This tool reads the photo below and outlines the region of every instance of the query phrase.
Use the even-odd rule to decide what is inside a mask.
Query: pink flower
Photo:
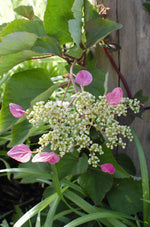
[[[60,158],[59,155],[55,154],[57,153],[51,152],[42,152],[40,155],[39,153],[34,156],[32,160],[32,162],[49,162],[50,164],[54,164],[58,162],[59,162]]]
[[[114,166],[113,165],[109,163],[104,163],[106,164],[101,165],[101,170],[104,172],[108,172],[110,174],[114,174],[115,170]]]
[[[10,103],[9,106],[10,111],[14,117],[19,118],[23,117],[25,113],[25,110],[19,105],[12,103]]]
[[[14,146],[7,154],[9,154],[7,155],[14,159],[20,162],[24,163],[29,161],[31,156],[31,151],[27,145],[22,144]]]
[[[79,74],[77,74],[75,79],[76,83],[77,83],[82,86],[86,86],[90,84],[92,81],[92,77],[91,73],[86,70],[82,70],[77,73]]]
[[[110,105],[118,105],[121,101],[123,96],[123,92],[121,88],[117,87],[118,88],[115,88],[112,92],[108,93],[106,97],[107,101]]]

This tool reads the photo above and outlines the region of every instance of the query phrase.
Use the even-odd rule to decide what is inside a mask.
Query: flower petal
[[[42,152],[40,155],[39,153],[34,156],[32,160],[32,162],[49,162],[50,164],[54,164],[58,162],[60,159],[59,155],[55,154],[57,153],[51,152]]]
[[[82,70],[80,71],[79,71],[75,79],[76,83],[77,83],[82,86],[86,86],[90,84],[91,83],[93,78],[92,77],[91,73],[86,70]]]
[[[115,88],[112,92],[108,93],[106,97],[107,101],[110,105],[118,105],[121,101],[123,96],[123,92],[121,88],[120,87],[116,87],[118,88]]]
[[[114,166],[113,165],[109,163],[104,163],[106,164],[101,165],[101,170],[104,172],[108,172],[110,174],[114,174],[115,170]]]
[[[9,106],[10,111],[14,117],[19,118],[23,117],[25,113],[25,110],[19,105],[12,103],[10,103]]]
[[[14,159],[20,162],[24,163],[29,161],[31,156],[31,151],[27,145],[22,144],[14,146],[7,154],[9,154],[7,155]]]

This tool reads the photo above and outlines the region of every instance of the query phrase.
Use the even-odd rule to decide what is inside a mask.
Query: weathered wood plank
[[[142,88],[144,95],[149,97],[149,101],[144,106],[150,106],[150,15],[144,9],[142,5],[143,0],[99,0],[91,0],[94,4],[103,3],[111,8],[109,15],[110,19],[120,23],[124,26],[117,32],[113,32],[109,39],[113,42],[119,42],[121,46],[121,50],[117,53],[116,52],[112,53],[112,56],[126,80],[133,96],[138,91]],[[150,157],[149,153],[150,147],[150,110],[147,110],[143,115],[143,119],[136,119],[132,125],[134,128],[141,142],[146,155],[146,157],[148,164],[149,172],[150,174]],[[98,61],[97,66],[102,69],[109,73],[108,89],[111,90],[115,87],[120,84],[124,91],[124,95],[128,95],[127,94],[121,81],[118,84],[118,77],[105,54],[103,52],[98,46],[96,49],[96,54]],[[136,148],[134,143],[129,143],[125,151],[133,160],[136,165],[137,169],[137,173],[139,176],[140,171],[137,153]]]
[[[117,3],[117,9],[118,14],[117,16],[120,23],[123,24],[123,28],[119,32],[119,38],[120,44],[122,48],[120,52],[120,59],[119,57],[120,65],[120,69],[127,81],[132,94],[134,94],[141,89],[142,89],[145,96],[150,96],[150,16],[144,9],[142,5],[143,1],[141,0],[118,0]],[[150,173],[150,157],[149,153],[150,147],[150,110],[149,110],[143,114],[143,120],[137,118],[133,125],[140,139],[146,154],[147,162],[148,160],[149,171]],[[138,159],[136,149],[134,144],[128,144],[127,152],[132,158],[136,163],[139,175],[139,164],[137,160]],[[150,105],[150,99],[145,105]]]

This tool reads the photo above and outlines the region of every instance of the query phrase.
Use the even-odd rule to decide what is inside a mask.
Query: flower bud
[[[59,162],[60,158],[59,155],[55,154],[57,153],[51,152],[42,152],[40,155],[39,153],[34,156],[32,160],[32,162],[49,162],[50,164],[54,164],[58,162]]]
[[[114,174],[115,170],[114,166],[113,165],[109,163],[104,163],[106,164],[101,165],[101,170],[104,172],[108,172],[110,174]]]
[[[93,78],[92,77],[91,73],[86,70],[82,70],[77,73],[79,74],[77,74],[75,79],[76,83],[77,83],[82,86],[86,86],[90,84],[91,83]]]
[[[119,104],[121,101],[123,96],[123,92],[121,88],[117,87],[118,88],[115,88],[112,92],[108,93],[106,97],[107,101],[110,105],[114,105],[114,106]]]
[[[24,163],[29,161],[31,156],[31,151],[27,145],[22,144],[14,146],[7,154],[9,154],[7,155],[14,159],[20,162]]]
[[[25,110],[19,105],[12,103],[10,103],[9,106],[10,111],[14,117],[19,118],[23,117],[25,113]]]

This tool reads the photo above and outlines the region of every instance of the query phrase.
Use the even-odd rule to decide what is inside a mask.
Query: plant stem
[[[120,71],[119,70],[116,64],[106,48],[102,47],[102,48],[106,54],[112,65],[115,70],[120,78],[127,92],[128,96],[128,97],[132,99],[133,98],[127,83],[124,77]]]
[[[75,59],[70,69],[70,78],[74,88],[76,94],[77,93],[78,93],[77,87],[74,80],[73,75],[73,69],[77,61],[75,60],[77,59]]]

